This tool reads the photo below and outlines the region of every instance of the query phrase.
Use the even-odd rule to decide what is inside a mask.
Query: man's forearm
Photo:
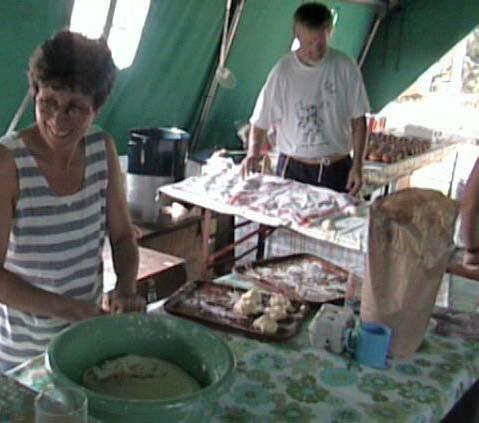
[[[249,139],[248,146],[248,156],[256,157],[260,155],[261,147],[265,139],[267,130],[252,126]]]
[[[366,145],[367,134],[366,123],[366,117],[361,117],[352,120],[352,132],[353,154],[353,166],[360,167],[362,166]]]
[[[116,289],[127,294],[136,294],[136,280],[138,272],[139,258],[138,247],[136,241],[132,235],[117,242],[112,242],[112,255],[113,265],[117,278],[117,282]]]

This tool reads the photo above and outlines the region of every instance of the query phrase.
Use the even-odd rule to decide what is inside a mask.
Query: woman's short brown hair
[[[113,86],[116,74],[116,70],[109,47],[104,39],[92,40],[78,33],[67,31],[60,31],[36,49],[30,58],[28,75],[31,96],[35,98],[40,85],[77,90],[92,97],[94,107],[97,111],[105,102]]]

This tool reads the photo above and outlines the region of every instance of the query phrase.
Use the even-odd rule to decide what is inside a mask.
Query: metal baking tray
[[[281,342],[286,341],[296,335],[310,308],[305,304],[297,301],[291,301],[292,309],[284,319],[278,321],[278,329],[276,333],[272,334],[263,333],[252,326],[253,321],[262,313],[254,316],[243,316],[236,314],[233,310],[234,305],[247,290],[218,284],[208,281],[195,281],[187,283],[169,297],[163,306],[167,312],[205,323],[230,331],[241,333],[249,337],[265,341],[272,341]],[[263,305],[267,304],[273,292],[261,291]]]

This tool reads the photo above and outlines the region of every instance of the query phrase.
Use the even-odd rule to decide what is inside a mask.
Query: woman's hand
[[[470,269],[479,270],[479,250],[475,250],[473,251],[465,251],[463,258],[463,266]]]
[[[104,295],[102,303],[102,309],[106,312],[111,314],[115,314],[133,312],[144,312],[146,309],[146,300],[142,297],[136,294],[128,293],[123,292],[119,290],[114,290]]]
[[[73,300],[74,302],[72,307],[71,303],[65,310],[69,310],[65,314],[65,318],[69,321],[73,322],[99,316],[105,314],[103,310],[98,306],[82,300]]]

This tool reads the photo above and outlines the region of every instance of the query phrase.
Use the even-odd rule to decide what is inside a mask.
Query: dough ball
[[[261,303],[262,299],[262,297],[261,292],[257,289],[254,288],[247,291],[247,292],[242,295],[241,299],[243,300],[247,300],[251,301],[255,303]]]
[[[287,306],[285,305],[278,305],[270,307],[266,307],[264,311],[266,315],[272,319],[272,320],[277,321],[286,318],[288,313],[287,312]]]
[[[251,300],[245,299],[240,299],[234,304],[233,309],[234,313],[239,315],[246,316],[254,315],[259,313],[263,310],[262,304]]]
[[[359,216],[359,211],[358,207],[351,205],[346,207],[345,206],[344,211],[345,213],[350,216]]]
[[[274,334],[276,333],[278,329],[278,325],[276,321],[275,321],[270,317],[266,315],[263,315],[253,321],[252,327],[258,330],[262,333],[267,334]]]
[[[288,298],[287,298],[281,294],[272,294],[269,300],[269,306],[272,307],[280,306],[289,307],[291,306],[291,304]]]

